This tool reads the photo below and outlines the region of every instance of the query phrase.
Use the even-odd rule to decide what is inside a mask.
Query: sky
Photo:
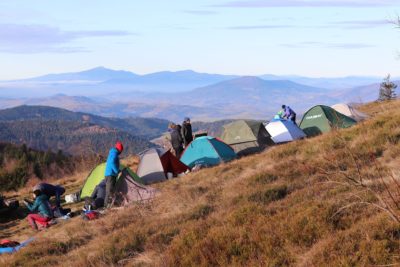
[[[50,73],[74,72],[101,66],[113,69],[130,71],[141,74],[163,71],[193,70],[199,72],[244,75],[274,74],[279,75],[297,75],[313,77],[337,77],[354,75],[383,77],[389,73],[393,76],[400,76],[400,30],[393,22],[400,13],[400,0],[250,0],[246,1],[218,0],[191,1],[187,0],[150,0],[146,1],[132,0],[58,0],[0,0],[0,80],[6,80],[32,77]]]

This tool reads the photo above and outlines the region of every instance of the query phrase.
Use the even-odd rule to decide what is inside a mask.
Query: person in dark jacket
[[[114,188],[116,183],[117,176],[119,175],[120,171],[119,169],[120,165],[119,156],[122,152],[123,151],[123,147],[122,143],[118,141],[117,143],[116,141],[115,147],[110,149],[107,160],[106,165],[105,174],[106,192],[105,190],[104,206],[106,207],[111,204],[111,199],[114,192]]]
[[[179,132],[179,127],[175,124],[171,123],[169,127],[170,132],[171,136],[171,144],[175,152],[176,157],[179,159],[183,151],[183,140],[180,130]]]
[[[282,109],[284,113],[283,115],[283,119],[284,118],[291,121],[295,124],[297,125],[296,122],[296,114],[289,106],[283,105],[282,104]]]
[[[184,143],[184,147],[187,147],[193,140],[192,127],[190,122],[190,118],[186,117],[183,122],[182,125],[182,135]]]
[[[106,193],[106,181],[104,178],[101,183],[96,186],[92,194],[89,199],[88,203],[87,204],[91,205],[91,208],[90,209],[94,210],[100,208],[104,206],[104,202]]]
[[[46,225],[51,220],[53,216],[50,204],[48,200],[48,196],[43,193],[39,190],[35,188],[34,194],[33,192],[34,202],[32,203],[27,202],[29,201],[24,200],[24,202],[28,209],[32,212],[39,212],[37,213],[33,213],[28,215],[27,219],[29,223],[34,230],[38,230],[37,222],[38,223]]]
[[[54,185],[46,183],[40,183],[34,187],[34,191],[37,190],[41,191],[43,194],[47,195],[49,199],[53,196],[55,197],[56,201],[56,206],[59,208],[61,204],[61,197],[65,192],[65,188],[59,185]]]

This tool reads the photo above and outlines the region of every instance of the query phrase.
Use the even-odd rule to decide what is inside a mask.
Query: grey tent
[[[152,148],[145,151],[139,154],[140,160],[138,168],[137,173],[141,179],[145,184],[150,184],[152,183],[165,181],[167,178],[167,173],[171,173],[174,177],[189,170],[189,168],[173,155],[170,150],[166,151],[159,149]]]
[[[352,106],[347,104],[339,103],[341,104],[336,104],[332,106],[331,107],[337,111],[357,121],[358,122],[364,120],[368,118],[368,115],[364,113],[359,111]]]
[[[266,147],[274,144],[270,136],[265,127],[261,121],[243,120],[238,120],[223,126],[224,129],[221,138],[224,142],[230,145],[238,155],[244,155],[252,153],[261,151]]]
[[[150,200],[154,198],[157,192],[157,190],[151,187],[143,185],[135,181],[133,177],[132,177],[127,169],[123,169],[121,175],[116,184],[115,189],[115,194],[113,202],[114,205],[121,206],[126,205],[132,202],[141,202]]]

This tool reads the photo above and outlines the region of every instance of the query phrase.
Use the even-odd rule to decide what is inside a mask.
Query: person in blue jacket
[[[50,204],[48,200],[48,196],[43,193],[39,190],[35,189],[33,193],[34,201],[35,202],[31,203],[25,200],[24,201],[25,204],[30,211],[35,213],[29,214],[27,218],[29,223],[34,230],[38,230],[37,222],[38,223],[39,223],[46,226],[48,223],[53,217],[53,215]]]
[[[115,147],[110,149],[107,160],[106,164],[105,175],[104,173],[106,184],[106,189],[104,202],[104,206],[107,207],[111,204],[112,195],[113,195],[117,177],[118,176],[120,171],[119,168],[120,164],[119,160],[119,156],[122,152],[123,151],[123,147],[122,143],[118,141],[117,143],[116,141]]]
[[[40,190],[43,194],[47,195],[49,199],[53,196],[55,197],[56,201],[56,205],[59,209],[60,207],[61,201],[61,197],[65,192],[65,188],[59,185],[54,185],[46,183],[41,183],[37,185],[36,185],[34,189],[35,190],[36,189]]]

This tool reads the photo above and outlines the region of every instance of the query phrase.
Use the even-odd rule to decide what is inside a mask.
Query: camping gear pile
[[[1,194],[0,197],[0,214],[5,213],[11,212],[16,210],[19,206],[19,204],[18,200],[10,199],[5,199]]]
[[[27,240],[21,243],[20,243],[16,241],[7,240],[7,239],[0,240],[0,254],[8,254],[16,252],[21,249],[21,248],[26,246],[26,245],[34,240],[34,238],[31,238]]]

